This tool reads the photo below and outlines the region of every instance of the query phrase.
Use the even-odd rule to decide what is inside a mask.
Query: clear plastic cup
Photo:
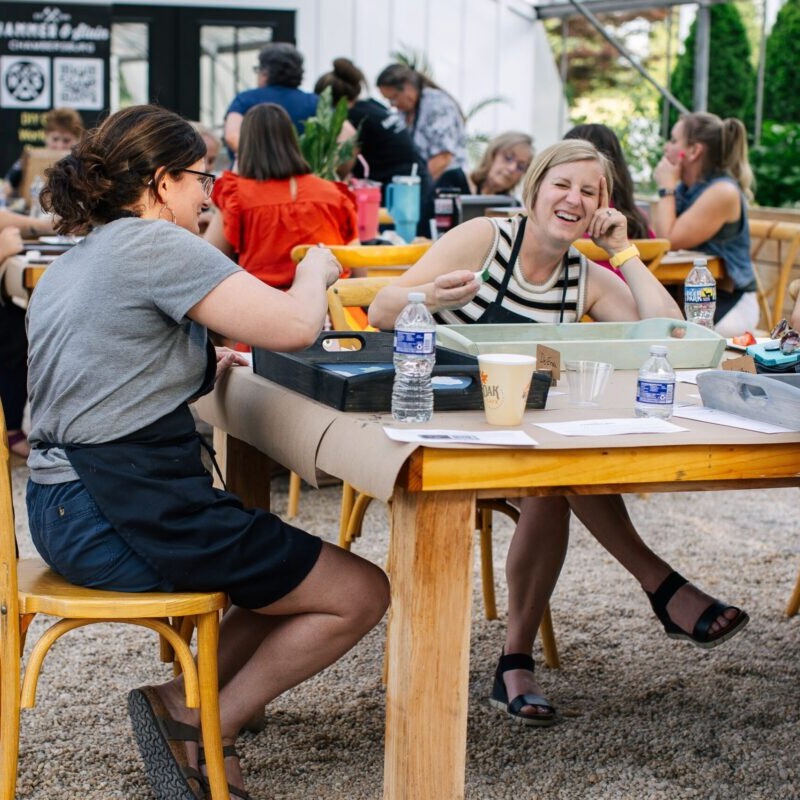
[[[567,377],[570,404],[582,406],[592,406],[597,405],[607,386],[614,369],[612,364],[603,362],[589,361],[568,361],[565,365]]]

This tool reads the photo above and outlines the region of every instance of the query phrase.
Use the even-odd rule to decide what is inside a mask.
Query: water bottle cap
[[[666,356],[668,353],[668,347],[661,345],[652,345],[650,348],[650,355]]]
[[[707,257],[697,257],[693,259],[693,267],[707,267]]]
[[[425,299],[425,293],[423,292],[414,291],[408,293],[408,303],[424,303]]]

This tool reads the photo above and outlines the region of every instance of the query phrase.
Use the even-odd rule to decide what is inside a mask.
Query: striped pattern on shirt
[[[578,322],[583,317],[586,299],[587,264],[585,257],[571,246],[567,255],[567,266],[566,277],[563,268],[557,270],[542,284],[531,284],[524,277],[517,257],[507,289],[501,305],[508,310],[539,323]],[[482,284],[477,294],[470,302],[458,309],[438,311],[434,316],[439,324],[467,324],[476,322],[496,299],[505,274],[521,216],[517,215],[510,218],[488,218],[494,225],[494,242],[481,268],[489,268],[489,277]],[[564,299],[564,314],[561,320],[562,299]],[[565,276],[567,284],[565,296],[564,291]]]

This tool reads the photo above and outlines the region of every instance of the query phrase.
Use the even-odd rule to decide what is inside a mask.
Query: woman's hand
[[[433,282],[433,297],[429,299],[429,306],[436,311],[448,309],[460,308],[474,298],[480,287],[480,283],[476,278],[476,274],[469,270],[460,269],[436,277]]]
[[[607,251],[611,256],[627,248],[630,244],[627,232],[627,218],[619,211],[609,207],[609,195],[605,177],[601,177],[599,189],[599,204],[588,227],[587,232],[595,244]]]
[[[666,156],[662,156],[653,173],[654,179],[658,187],[669,190],[674,190],[680,181],[680,162],[674,164],[668,160]]]
[[[233,366],[247,366],[251,363],[244,355],[237,352],[226,347],[215,347],[216,357],[216,370],[215,381],[219,379],[224,372],[229,368]]]
[[[299,263],[297,269],[304,271],[309,270],[322,272],[325,276],[325,284],[327,289],[341,277],[342,272],[342,268],[340,264],[333,254],[330,249],[321,244],[316,247],[311,247],[305,256]]]
[[[21,252],[23,249],[23,244],[20,229],[14,226],[8,226],[0,231],[0,261],[11,256]]]

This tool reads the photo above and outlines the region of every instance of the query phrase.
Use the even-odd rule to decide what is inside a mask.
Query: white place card
[[[384,431],[389,438],[401,442],[423,444],[430,447],[458,445],[466,445],[531,447],[536,446],[537,442],[522,430],[488,430],[475,431],[436,429],[422,429],[385,427]]]
[[[688,430],[662,419],[654,418],[615,418],[613,419],[594,419],[552,423],[535,423],[540,427],[564,436],[606,436],[628,434],[671,433],[684,432]]]

